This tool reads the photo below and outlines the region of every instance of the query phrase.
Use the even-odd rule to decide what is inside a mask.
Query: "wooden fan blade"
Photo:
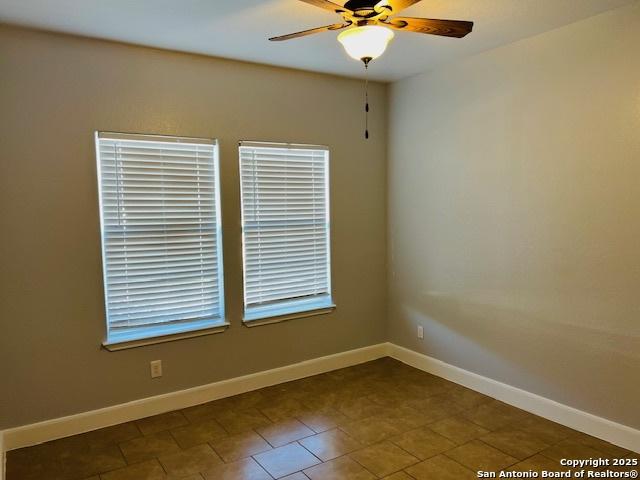
[[[386,7],[390,7],[393,13],[396,14],[405,9],[421,1],[422,0],[381,0],[375,7],[376,11],[380,11],[380,9]]]
[[[396,29],[426,34],[462,38],[472,31],[474,22],[464,21],[432,19],[405,17],[394,17],[385,23],[389,26]]]
[[[349,12],[351,11],[343,7],[328,0],[299,0],[311,5],[331,11],[337,13]]]
[[[346,23],[339,23],[311,29],[281,36],[273,37],[268,40],[273,41],[282,41],[305,36],[313,34],[327,31],[338,30],[345,28],[351,25],[351,21]]]

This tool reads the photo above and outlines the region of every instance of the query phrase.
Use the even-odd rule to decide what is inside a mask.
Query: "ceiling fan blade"
[[[472,31],[474,22],[464,21],[432,19],[405,17],[395,17],[384,23],[389,26],[396,29],[426,34],[462,38]]]
[[[422,0],[380,0],[375,7],[376,11],[381,11],[379,10],[386,7],[390,7],[393,13],[396,14],[405,9],[421,1]]]
[[[281,36],[273,37],[268,40],[272,41],[282,41],[301,37],[317,33],[328,31],[339,30],[347,27],[351,25],[351,22],[344,23],[339,23],[316,28],[294,33]]]
[[[342,6],[332,2],[328,0],[299,0],[311,5],[331,11],[336,13],[351,12]]]

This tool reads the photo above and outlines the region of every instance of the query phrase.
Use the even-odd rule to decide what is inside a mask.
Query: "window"
[[[248,322],[254,320],[330,309],[334,307],[331,294],[329,200],[329,151],[322,147],[241,142],[240,153],[244,277],[244,320]]]
[[[217,141],[157,136],[96,133],[100,198],[105,299],[107,322],[107,346],[133,342],[154,337],[171,336],[224,326],[224,311]]]

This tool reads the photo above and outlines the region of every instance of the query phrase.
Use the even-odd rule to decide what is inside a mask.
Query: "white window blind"
[[[242,142],[240,146],[241,193],[242,209],[244,276],[244,320],[248,321],[332,307],[330,264],[329,182],[329,152],[325,147],[291,146]]]
[[[210,328],[224,324],[224,313],[217,141],[157,136],[100,133],[96,134],[100,197],[105,298],[107,321],[107,345]]]

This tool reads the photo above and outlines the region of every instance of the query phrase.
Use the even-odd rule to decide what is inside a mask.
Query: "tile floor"
[[[561,458],[626,458],[637,461],[639,455],[512,407],[468,389],[386,358],[380,360],[145,419],[8,453],[8,480],[269,480],[276,479],[299,480],[461,480],[477,478],[476,471],[521,470],[542,470],[567,471],[558,464]]]

